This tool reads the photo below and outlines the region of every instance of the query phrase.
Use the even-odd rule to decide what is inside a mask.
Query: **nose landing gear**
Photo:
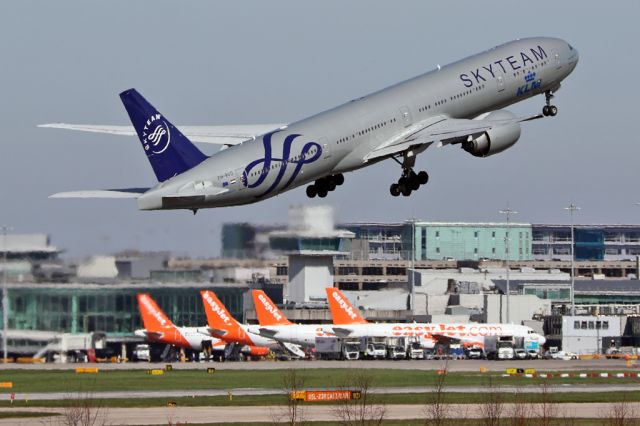
[[[314,184],[310,185],[306,188],[306,193],[309,198],[313,198],[317,196],[321,198],[327,197],[328,193],[336,189],[336,187],[342,185],[344,182],[344,177],[342,173],[334,175],[330,175],[316,180]]]
[[[556,116],[558,112],[558,108],[556,106],[552,105],[551,104],[551,100],[554,96],[551,91],[546,91],[545,94],[545,105],[542,110],[543,115],[546,116]]]

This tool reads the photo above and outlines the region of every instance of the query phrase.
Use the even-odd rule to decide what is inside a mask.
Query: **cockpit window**
[[[570,50],[574,50],[572,46],[569,44],[568,46]]]

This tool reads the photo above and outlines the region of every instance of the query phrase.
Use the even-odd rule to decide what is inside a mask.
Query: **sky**
[[[638,184],[640,149],[637,133],[639,86],[633,75],[640,70],[638,51],[640,2],[546,1],[527,3],[460,1],[332,1],[314,2],[286,1],[180,2],[158,1],[55,1],[9,0],[0,7],[0,225],[10,225],[16,233],[46,233],[70,257],[128,249],[167,250],[196,257],[219,256],[221,225],[227,222],[286,223],[289,205],[331,204],[335,209],[337,221],[401,221],[412,217],[432,221],[501,221],[499,210],[507,206],[520,213],[513,220],[535,223],[569,223],[568,212],[562,208],[573,202],[582,208],[575,217],[578,223],[640,223]],[[190,211],[138,211],[134,200],[49,200],[48,195],[67,190],[152,186],[157,182],[136,138],[37,128],[40,123],[130,124],[117,93],[134,86],[177,126],[292,122],[510,40],[532,36],[561,37],[578,49],[581,60],[554,100],[559,116],[523,124],[522,137],[512,149],[488,158],[476,158],[456,147],[430,148],[418,156],[416,170],[428,170],[431,182],[408,198],[390,196],[388,188],[400,175],[400,167],[391,160],[346,175],[345,184],[323,200],[306,198],[303,187],[255,205],[203,210],[194,216]],[[539,112],[544,103],[542,95],[507,108],[520,116]],[[216,149],[208,145],[200,148],[211,155]]]

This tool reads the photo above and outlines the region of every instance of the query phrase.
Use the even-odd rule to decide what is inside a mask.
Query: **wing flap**
[[[255,138],[270,131],[283,127],[283,124],[250,124],[246,125],[195,126],[181,126],[180,128],[182,133],[193,142],[223,145],[235,145]],[[134,128],[130,126],[102,125],[79,124],[57,123],[40,124],[37,127],[62,129],[86,132],[128,136],[132,136],[136,135]]]

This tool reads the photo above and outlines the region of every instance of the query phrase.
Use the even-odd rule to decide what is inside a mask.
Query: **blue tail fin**
[[[157,177],[158,181],[162,182],[176,175],[180,174],[204,161],[207,157],[175,127],[133,88],[120,93],[120,97],[142,144],[149,161]]]

